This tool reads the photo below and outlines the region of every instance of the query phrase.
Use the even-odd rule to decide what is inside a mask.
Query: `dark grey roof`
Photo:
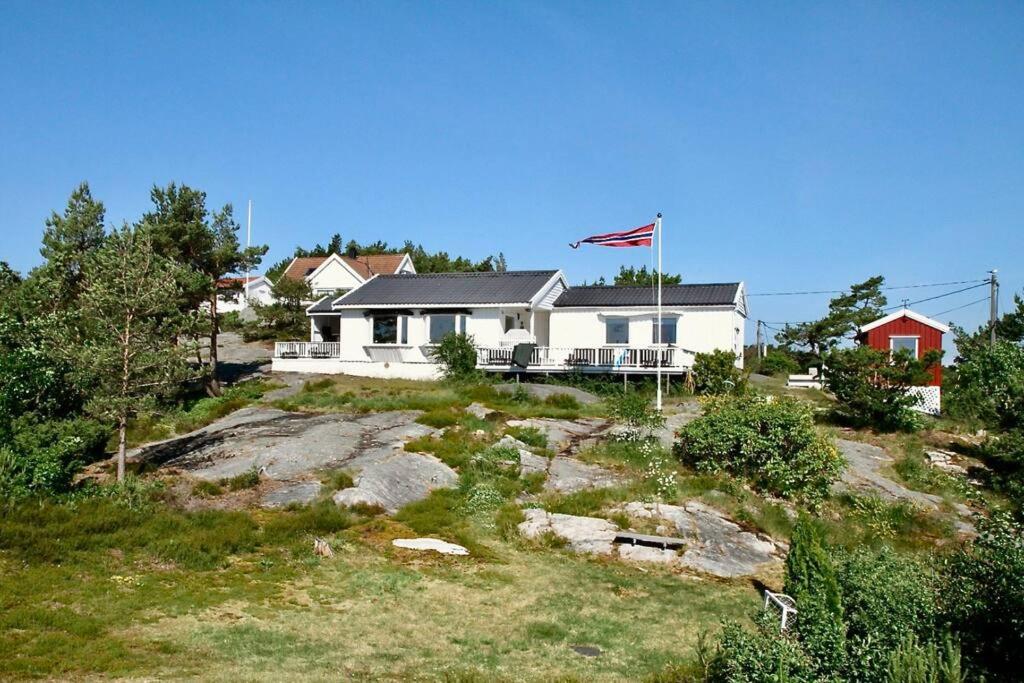
[[[553,305],[558,308],[571,307],[628,307],[653,306],[655,302],[653,288],[642,286],[574,286],[563,292]],[[714,284],[697,284],[667,285],[662,288],[662,306],[699,306],[732,305],[736,299],[739,283],[718,283]]]
[[[379,275],[333,302],[337,306],[370,307],[374,306],[473,305],[525,303],[533,299],[543,287],[558,271],[552,270],[542,271],[520,271],[472,273],[405,274]]]
[[[307,313],[328,313],[332,312],[331,306],[333,297],[329,295],[323,297],[307,308]]]

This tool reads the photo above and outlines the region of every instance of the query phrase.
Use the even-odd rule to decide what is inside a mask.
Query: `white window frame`
[[[623,316],[608,316],[604,318],[605,326],[605,346],[624,347],[629,346],[630,341],[630,318]],[[608,341],[609,334],[609,324],[614,321],[624,323],[626,332],[626,338],[625,342],[612,342]]]
[[[661,322],[663,326],[668,323],[674,324],[676,340],[671,342],[666,341],[664,338],[660,341],[664,345],[674,345],[678,344],[679,320],[681,319],[677,316],[662,316]],[[657,344],[658,321],[658,317],[653,317],[651,327],[652,337],[651,344]]]
[[[912,339],[914,342],[914,349],[913,358],[919,358],[920,350],[920,335],[890,335],[889,338],[890,354],[895,354],[896,350],[894,340],[898,339],[902,340],[907,339]]]
[[[408,346],[408,316],[399,314],[393,314],[396,319],[396,341],[392,342],[378,342],[375,340],[374,329],[377,318],[392,317],[385,313],[384,315],[373,315],[370,319],[371,323],[370,328],[370,345],[377,347],[393,347]]]

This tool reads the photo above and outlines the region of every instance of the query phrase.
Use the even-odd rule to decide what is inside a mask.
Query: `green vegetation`
[[[693,369],[694,384],[697,392],[702,395],[713,395],[742,394],[745,389],[745,381],[741,371],[735,366],[736,358],[731,352],[724,350],[718,350],[708,353],[696,353]]]
[[[444,375],[449,381],[466,381],[471,380],[477,376],[477,352],[472,336],[452,332],[444,336],[432,352],[433,357],[441,367]]]
[[[939,362],[941,351],[931,351],[922,359],[918,359],[905,352],[892,354],[861,345],[850,349],[831,350],[824,358],[829,370],[825,375],[826,388],[835,395],[838,402],[834,412],[842,422],[859,427],[871,427],[881,431],[912,431],[920,426],[920,417],[911,409],[918,404],[918,397],[907,392],[910,387],[926,383],[930,378],[930,369]]]
[[[817,505],[827,496],[832,483],[841,473],[843,459],[830,439],[816,431],[812,412],[806,405],[793,399],[781,398],[771,401],[754,397],[721,397],[706,400],[704,415],[684,427],[678,434],[676,453],[685,462],[701,472],[717,473],[724,472],[747,479],[760,489],[783,497],[799,499]]]

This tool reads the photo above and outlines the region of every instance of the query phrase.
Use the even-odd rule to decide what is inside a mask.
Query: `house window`
[[[395,315],[373,316],[373,344],[394,344],[398,343],[399,333],[399,316]]]
[[[677,318],[665,318],[663,317],[661,321],[661,336],[660,343],[665,344],[675,344],[677,339]],[[652,343],[658,343],[658,321],[656,317],[652,322]]]
[[[504,332],[508,332],[515,327],[515,317],[512,315],[504,315]]]
[[[455,333],[458,320],[458,315],[443,314],[441,315],[431,315],[429,321],[429,341],[432,343],[438,343],[447,335],[451,333]]]
[[[606,344],[629,344],[629,322],[627,318],[615,317],[610,317],[605,320],[606,326]]]
[[[892,336],[890,340],[891,349],[894,354],[901,351],[905,351],[915,358],[918,356],[918,337],[900,337]]]

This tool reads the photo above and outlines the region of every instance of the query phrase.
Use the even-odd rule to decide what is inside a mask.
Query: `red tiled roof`
[[[217,281],[217,288],[222,289],[241,287],[246,281],[246,277],[225,277],[227,278],[222,278]],[[247,282],[253,282],[262,278],[263,277],[259,275],[249,277]]]
[[[295,258],[291,264],[287,267],[283,274],[284,277],[298,280],[302,279],[322,264],[328,257],[324,256],[316,256],[312,257],[301,257]]]
[[[391,274],[396,273],[406,254],[381,254],[379,255],[364,255],[355,257],[341,256],[342,260],[358,274],[362,279],[366,280],[376,274]],[[295,259],[284,272],[283,276],[295,279],[300,279],[306,277],[327,260],[328,256],[317,256],[313,257],[300,257]]]

